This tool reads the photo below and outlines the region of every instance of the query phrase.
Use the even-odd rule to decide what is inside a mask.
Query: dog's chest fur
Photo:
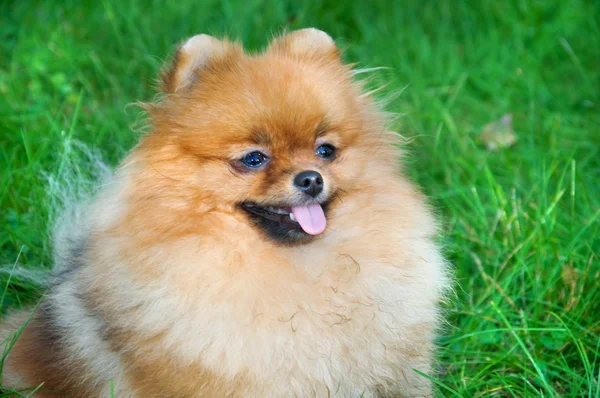
[[[271,396],[294,394],[301,396],[339,392],[339,396],[369,394],[377,388],[391,389],[407,370],[405,364],[420,366],[419,358],[427,358],[435,314],[433,286],[427,284],[429,269],[415,264],[405,268],[398,260],[398,249],[372,243],[367,247],[360,244],[317,247],[279,253],[267,250],[228,247],[218,254],[213,245],[209,257],[201,255],[203,249],[185,250],[183,242],[169,264],[171,269],[150,285],[151,289],[120,289],[118,301],[132,303],[132,317],[117,320],[125,328],[133,327],[137,332],[136,344],[150,362],[167,357],[175,372],[180,374],[197,367],[211,376],[211,380],[245,380],[242,387],[229,393]],[[191,379],[180,383],[178,392],[198,390],[203,388],[221,393],[221,383]],[[194,272],[180,272],[186,268]]]

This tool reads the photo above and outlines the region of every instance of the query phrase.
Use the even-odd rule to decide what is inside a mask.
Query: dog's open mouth
[[[325,213],[327,209],[327,203],[320,204],[316,203],[307,205],[300,205],[288,206],[284,205],[274,206],[263,206],[253,202],[245,202],[240,205],[269,235],[278,240],[295,240],[307,235],[318,235],[325,231],[327,221]]]
[[[299,227],[308,234],[313,235],[317,235],[323,232],[326,227],[326,219],[322,204],[315,204],[296,206],[283,207],[263,206],[250,202],[246,202],[241,205],[246,211],[267,219],[291,226]]]

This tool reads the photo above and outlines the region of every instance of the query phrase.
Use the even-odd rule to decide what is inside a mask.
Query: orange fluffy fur
[[[262,54],[248,56],[239,45],[203,35],[192,37],[178,50],[171,67],[162,74],[162,100],[146,106],[154,126],[119,167],[85,211],[85,217],[76,224],[64,226],[56,239],[57,269],[50,291],[10,352],[4,366],[4,385],[27,387],[42,385],[37,396],[107,396],[112,382],[117,397],[185,397],[432,396],[431,383],[414,370],[431,373],[434,336],[440,320],[438,303],[449,283],[444,262],[434,241],[437,226],[421,194],[400,172],[394,134],[387,132],[384,119],[371,98],[361,92],[330,36],[315,29],[304,29],[276,38]],[[296,244],[281,244],[267,237],[238,205],[247,200],[264,204],[284,202],[295,195],[291,177],[307,169],[320,171],[325,183],[324,194],[330,199],[326,232]],[[261,170],[246,170],[235,161],[250,148],[269,153],[271,162]],[[328,161],[315,157],[315,145],[327,141],[339,149],[335,160]],[[13,315],[2,325],[5,334],[26,319],[27,312]]]

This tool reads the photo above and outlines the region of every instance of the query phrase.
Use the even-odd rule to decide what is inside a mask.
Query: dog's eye
[[[245,166],[249,168],[253,168],[254,169],[259,168],[267,162],[268,158],[266,155],[258,151],[254,151],[245,155],[240,161]]]
[[[316,155],[324,159],[332,159],[335,155],[336,149],[333,145],[329,144],[321,144],[316,150]]]

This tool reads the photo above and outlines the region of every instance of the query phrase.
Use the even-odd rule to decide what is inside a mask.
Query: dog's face
[[[170,189],[190,196],[187,205],[192,215],[194,203],[201,203],[243,215],[242,219],[276,242],[286,244],[308,243],[327,229],[328,211],[339,204],[344,193],[361,186],[361,171],[370,160],[381,128],[371,109],[371,103],[360,95],[358,87],[352,82],[350,68],[342,64],[338,51],[330,37],[315,29],[305,29],[275,40],[263,54],[248,57],[239,46],[202,35],[191,38],[179,49],[172,67],[163,74],[163,89],[167,95],[161,103],[150,107],[155,129],[142,145],[151,155],[154,169],[176,184]]]

